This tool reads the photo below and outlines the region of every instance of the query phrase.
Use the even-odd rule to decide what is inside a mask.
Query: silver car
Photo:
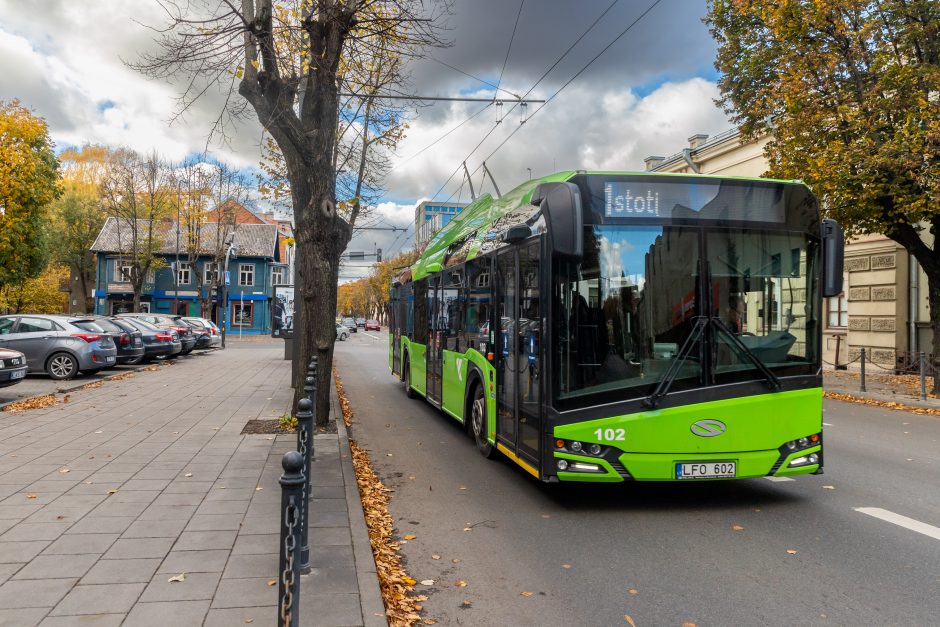
[[[79,371],[89,374],[115,365],[117,349],[112,339],[108,335],[91,332],[74,325],[77,321],[94,321],[83,317],[33,314],[0,316],[0,347],[19,351],[25,355],[29,372],[44,372],[54,379],[61,380],[73,378]]]

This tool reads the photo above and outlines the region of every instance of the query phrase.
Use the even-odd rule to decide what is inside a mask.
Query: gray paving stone
[[[172,505],[183,506],[198,505],[204,501],[204,495],[196,493],[175,493],[173,494],[161,494],[153,503],[154,506],[174,506]]]
[[[197,509],[197,505],[157,505],[156,503],[139,515],[138,520],[188,520]]]
[[[188,523],[186,527],[187,531],[231,530],[239,530],[241,526],[242,514],[216,514],[200,515],[196,514]]]
[[[224,501],[206,502],[201,504],[196,511],[196,515],[242,514],[244,514],[248,509],[250,501],[239,501],[233,500],[231,501]]]
[[[320,511],[310,510],[310,521],[311,533],[314,527],[349,527],[349,522],[348,514],[346,510],[340,511]]]
[[[127,617],[126,625],[136,627],[166,627],[170,625],[174,627],[200,627],[209,610],[210,603],[207,599],[200,601],[145,602],[138,603]],[[229,627],[235,624],[230,622]]]
[[[40,579],[59,578],[82,577],[95,563],[98,559],[98,554],[80,554],[76,555],[39,555],[17,572],[13,579]]]
[[[106,551],[118,538],[118,534],[66,534],[61,537],[49,545],[43,552],[43,554],[70,554],[93,553],[100,554]]]
[[[304,627],[345,627],[362,625],[363,621],[359,594],[304,594],[307,590],[302,590],[300,614]]]
[[[35,512],[25,519],[28,522],[77,522],[93,508],[88,507],[82,508],[71,508],[57,507],[56,504],[51,504]]]
[[[349,567],[354,567],[355,564],[353,551],[351,545],[324,545],[322,546],[311,546],[311,566],[315,568],[334,567],[338,566]]]
[[[311,512],[348,512],[348,506],[345,498],[312,498],[310,502]]]
[[[277,605],[225,609],[210,609],[205,619],[204,627],[230,627],[252,623],[258,625],[276,624],[277,616]]]
[[[69,591],[76,583],[77,579],[69,578],[67,579],[18,580],[9,580],[0,586],[0,608],[9,609],[14,609],[36,607],[51,607],[57,604]]]
[[[157,572],[163,574],[177,574],[181,572],[210,572],[221,573],[229,559],[229,551],[222,549],[212,550],[180,551],[171,551],[162,562]]]
[[[279,531],[280,519],[278,515],[270,515],[263,517],[245,517],[242,522],[241,529],[241,534],[252,535],[270,533]]]
[[[315,546],[332,545],[351,545],[351,539],[349,527],[317,527],[315,531],[312,526],[309,535],[309,540],[311,547]]]
[[[148,507],[148,503],[144,502],[133,502],[105,501],[89,513],[89,517],[118,516],[138,516]]]
[[[34,627],[40,624],[47,612],[49,608],[31,608],[29,609],[0,609],[0,627]]]
[[[10,578],[20,569],[25,565],[21,563],[8,563],[6,564],[0,563],[0,584],[1,584]]]
[[[126,531],[122,534],[121,538],[176,538],[187,524],[187,519],[181,519],[157,520],[139,520],[130,525]]]
[[[191,481],[174,481],[168,485],[164,491],[164,494],[205,494],[212,488],[212,481],[201,481],[197,482]]]
[[[19,502],[14,504],[0,504],[0,519],[23,519],[37,511],[42,507],[40,504],[26,503]]]
[[[116,540],[111,548],[104,554],[104,559],[156,558],[162,558],[166,556],[174,542],[175,538],[135,538],[133,539],[120,539]]]
[[[220,577],[220,573],[193,572],[186,572],[184,581],[178,582],[170,582],[168,577],[161,575],[150,582],[141,597],[140,602],[161,601],[211,600],[214,594]]]
[[[232,549],[235,541],[237,532],[233,531],[184,531],[179,537],[174,546],[174,550],[178,551],[216,549]]]
[[[263,577],[259,578],[231,579],[220,581],[211,608],[226,608],[249,607],[277,604],[277,586],[268,586],[270,578]]]
[[[106,517],[86,518],[81,520],[68,529],[68,534],[112,533],[122,533],[134,522],[135,518],[130,516],[116,516],[114,517]]]
[[[96,614],[94,615],[70,616],[47,616],[39,625],[39,627],[77,627],[75,625],[97,627],[119,627],[125,619],[126,614]]]
[[[161,562],[160,558],[133,558],[129,559],[100,559],[81,580],[81,584],[141,583],[148,583]]]
[[[4,542],[0,543],[0,563],[8,563],[27,562],[37,555],[51,543],[48,541],[32,541],[30,542]]]
[[[160,496],[161,492],[159,491],[131,490],[126,491],[120,490],[116,493],[110,495],[108,500],[111,502],[126,503],[150,503]]]
[[[279,554],[275,553],[265,553],[267,554],[234,555],[230,557],[222,575],[223,579],[262,577],[276,578],[278,574],[278,566]]]
[[[56,539],[70,527],[72,523],[55,522],[46,522],[30,523],[24,522],[16,525],[1,535],[0,536],[0,542],[15,541],[52,540]]]
[[[232,550],[232,555],[268,553],[278,551],[279,534],[273,534],[245,535],[239,535]]]
[[[94,614],[123,613],[128,612],[133,606],[145,585],[141,583],[122,583],[118,584],[94,585],[79,585],[73,588],[50,613],[51,616]]]

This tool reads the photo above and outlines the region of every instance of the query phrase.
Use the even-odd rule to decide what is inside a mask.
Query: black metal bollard
[[[283,473],[279,480],[282,490],[280,535],[279,582],[278,594],[279,604],[278,624],[282,627],[297,627],[299,623],[299,615],[300,599],[299,595],[300,573],[299,569],[300,563],[297,553],[299,549],[301,525],[301,502],[305,480],[303,473],[303,457],[300,452],[290,451],[283,456],[282,463]]]
[[[927,396],[926,391],[926,365],[925,352],[921,351],[919,354],[920,387],[920,400],[926,400]]]
[[[866,350],[863,346],[860,351],[860,392],[866,392],[865,372],[866,360]]]
[[[297,447],[303,459],[302,471],[304,479],[302,490],[301,506],[300,569],[301,573],[309,573],[311,569],[310,562],[309,529],[309,515],[311,490],[310,486],[311,480],[311,463],[313,448],[313,426],[312,421],[313,415],[311,411],[312,401],[306,397],[298,402],[297,421]]]

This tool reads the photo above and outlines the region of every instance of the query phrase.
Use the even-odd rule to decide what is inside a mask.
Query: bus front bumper
[[[597,482],[648,481],[699,481],[764,477],[768,476],[781,477],[819,472],[823,464],[822,443],[804,449],[793,451],[787,449],[728,453],[692,454],[670,453],[622,453],[612,462],[611,456],[597,457],[561,451],[554,452],[555,467],[554,471],[559,481]],[[683,479],[677,477],[677,464],[708,464],[734,461],[734,477]]]

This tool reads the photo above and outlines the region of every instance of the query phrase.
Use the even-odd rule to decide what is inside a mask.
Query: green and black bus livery
[[[503,454],[542,481],[688,480],[783,476],[823,471],[821,332],[823,298],[841,292],[843,237],[835,221],[821,219],[816,198],[802,182],[687,175],[570,171],[526,182],[498,199],[485,194],[467,207],[431,240],[417,262],[396,279],[391,290],[389,366],[411,396],[420,395],[466,427],[484,456]]]

